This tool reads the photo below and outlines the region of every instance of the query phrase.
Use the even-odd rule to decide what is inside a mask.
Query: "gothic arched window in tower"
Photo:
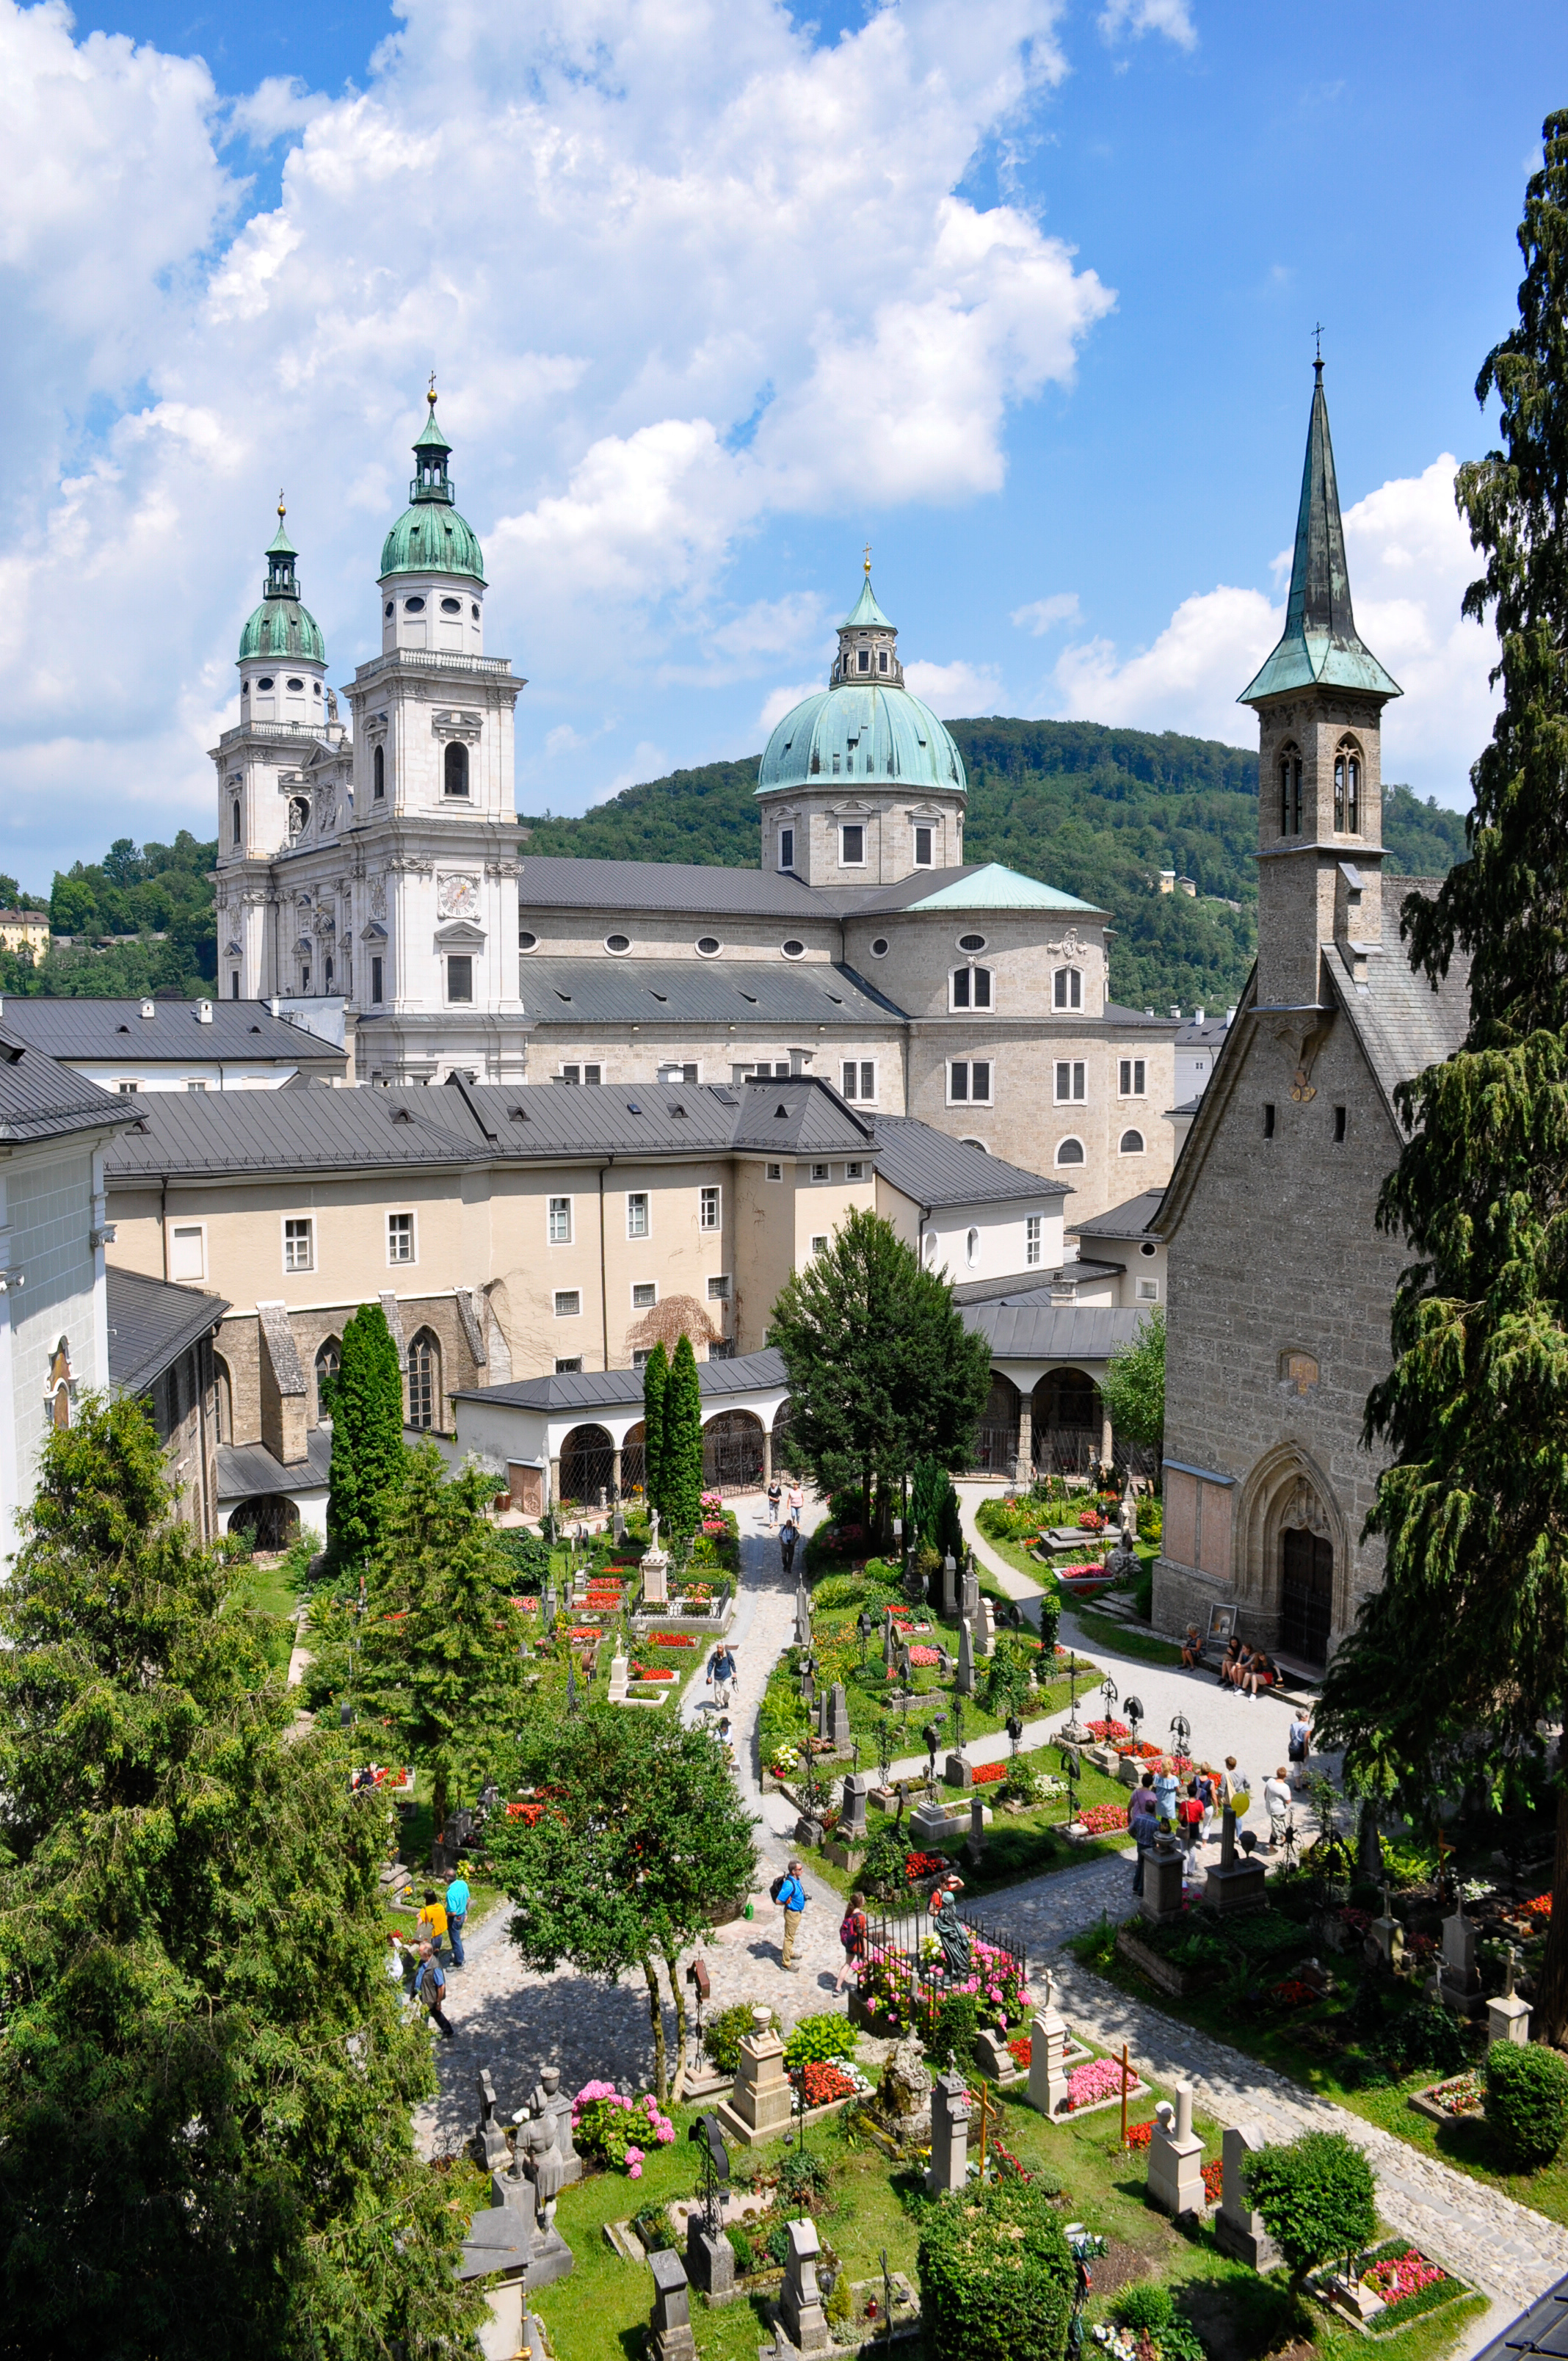
[[[440,1347],[433,1333],[424,1328],[413,1339],[408,1347],[409,1422],[411,1427],[428,1430],[437,1425],[440,1399]]]
[[[1360,753],[1354,741],[1347,739],[1337,748],[1334,763],[1334,829],[1336,833],[1359,834],[1362,764]]]
[[[1291,742],[1281,751],[1278,768],[1280,796],[1280,835],[1299,835],[1301,828],[1302,761],[1299,749]]]
[[[452,741],[446,745],[444,761],[444,792],[446,796],[467,798],[469,792],[468,762],[467,747],[460,741]]]
[[[385,749],[383,744],[378,743],[374,747],[372,758],[373,800],[383,800],[385,794]]]

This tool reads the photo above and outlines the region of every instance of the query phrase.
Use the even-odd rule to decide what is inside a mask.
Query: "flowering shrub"
[[[971,1783],[974,1787],[1003,1781],[1007,1777],[1009,1765],[1004,1763],[976,1766],[971,1773]]]
[[[527,1613],[535,1613],[539,1611],[540,1600],[537,1597],[511,1596],[509,1601],[517,1611]]]
[[[1102,1741],[1112,1741],[1131,1740],[1131,1731],[1129,1726],[1114,1719],[1091,1719],[1086,1725],[1092,1737]]]
[[[1320,1996],[1311,1986],[1298,1979],[1291,1978],[1270,1987],[1270,1995],[1277,2004],[1291,2007],[1305,2005],[1314,2001]]]
[[[908,1650],[911,1665],[934,1666],[941,1663],[940,1651],[927,1646],[915,1645]]]
[[[950,1866],[946,1857],[916,1850],[909,1853],[905,1858],[905,1873],[907,1881],[913,1883],[944,1872]]]
[[[784,1746],[776,1750],[770,1760],[768,1769],[771,1775],[782,1781],[790,1779],[797,1774],[800,1765],[799,1754],[794,1747]]]
[[[688,1603],[707,1606],[712,1602],[713,1588],[710,1584],[696,1582],[685,1585],[685,1596]]]
[[[1396,2302],[1428,2286],[1442,2282],[1447,2275],[1437,2266],[1430,2262],[1412,2246],[1402,2256],[1376,2263],[1364,2276],[1362,2283],[1371,2288],[1387,2303]]]
[[[1203,2163],[1201,2169],[1205,2198],[1210,2204],[1219,2204],[1223,2194],[1223,2159],[1213,2159]]]
[[[1091,1834],[1100,1835],[1125,1829],[1128,1825],[1128,1813],[1125,1806],[1108,1804],[1088,1807],[1081,1813],[1081,1826]]]
[[[920,1976],[929,1976],[939,1960],[939,1948],[934,1936],[926,1938],[920,1970],[907,1954],[887,1948],[870,1948],[861,1967],[859,1988],[879,2034],[896,2034],[912,2028],[924,2037],[931,2033],[937,2014],[957,1994],[973,1996],[978,2022],[1003,2029],[1019,2021],[1031,2001],[1022,1979],[1022,1962],[971,1932],[973,1971],[969,1978],[935,1989]]]
[[[1079,1530],[1090,1532],[1098,1532],[1106,1529],[1107,1520],[1103,1514],[1093,1510],[1083,1510],[1074,1520]]]
[[[1107,2057],[1091,2060],[1074,2070],[1068,2077],[1068,2100],[1069,2112],[1080,2110],[1119,2094],[1123,2087],[1123,2069],[1119,2061]],[[1130,2066],[1128,2071],[1129,2087],[1134,2077]]]
[[[674,2137],[674,2124],[661,2113],[652,2095],[645,2092],[633,2099],[621,2094],[609,2082],[590,2080],[576,2095],[572,2103],[573,2132],[577,2148],[586,2158],[608,2169],[624,2170],[630,2179],[640,2179],[649,2146],[671,2144]]]

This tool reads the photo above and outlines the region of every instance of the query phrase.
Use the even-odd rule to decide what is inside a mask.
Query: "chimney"
[[[198,1024],[211,1025],[213,1021],[213,1005],[211,1000],[203,999],[197,1003],[196,1013]]]
[[[1179,1022],[1181,1017],[1181,1011],[1179,1005],[1171,1005],[1169,1013],[1172,1020]]]
[[[151,999],[143,999],[140,1004],[140,1016],[143,1020],[149,1020],[155,1017],[155,1002]]]

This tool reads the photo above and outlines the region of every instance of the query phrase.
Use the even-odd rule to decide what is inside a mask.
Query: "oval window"
[[[394,602],[390,600],[386,602],[384,612],[386,618],[391,618],[394,611]]]
[[[521,928],[519,936],[519,950],[530,951],[537,947],[538,938],[533,932]]]
[[[256,685],[259,691],[270,692],[275,686],[272,676],[266,676],[258,679]]]
[[[295,677],[291,677],[287,680],[286,686],[291,693],[302,693],[304,686],[302,679]]]
[[[477,601],[471,603],[471,616],[477,622],[479,619],[479,607]]]
[[[1157,1246],[1154,1242],[1146,1241],[1141,1244],[1139,1251],[1144,1257],[1154,1257],[1157,1252]]]
[[[313,684],[313,692],[318,697],[322,693],[322,684],[318,681]]]
[[[696,947],[700,954],[710,957],[718,954],[721,948],[719,939],[709,935],[698,939]]]
[[[958,947],[967,953],[978,953],[986,948],[986,938],[981,935],[970,933],[959,938]]]
[[[879,958],[885,956],[890,949],[888,939],[879,936],[872,941],[870,948],[872,955]]]
[[[455,597],[444,597],[441,602],[442,612],[451,614],[461,614],[461,601]]]
[[[404,602],[406,613],[419,613],[423,611],[425,601],[422,596],[408,597]]]
[[[782,947],[784,955],[792,960],[800,958],[804,954],[805,945],[795,938],[785,941]]]
[[[612,953],[619,954],[626,952],[630,948],[630,939],[623,934],[614,933],[605,939],[605,948]]]

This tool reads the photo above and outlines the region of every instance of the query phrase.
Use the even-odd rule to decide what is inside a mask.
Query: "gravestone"
[[[907,2035],[896,2044],[885,2064],[877,2096],[877,2111],[880,2121],[902,2145],[924,2145],[930,2136],[933,2079],[917,2041]]]
[[[989,1657],[992,1652],[994,1640],[994,1630],[990,1600],[982,1595],[979,1595],[970,1626],[975,1654],[981,1658]]]
[[[954,1683],[956,1693],[964,1696],[972,1696],[975,1688],[973,1639],[970,1623],[966,1620],[961,1626],[959,1656]]]
[[[1208,1871],[1201,1897],[1205,1905],[1223,1913],[1234,1913],[1260,1906],[1266,1901],[1266,1866],[1263,1859],[1249,1859],[1237,1849],[1235,1814],[1227,1805],[1223,1814],[1221,1861]]]
[[[608,1696],[608,1701],[612,1704],[624,1704],[627,1700],[630,1677],[630,1661],[626,1655],[618,1653],[612,1656],[610,1663]]]
[[[1150,2139],[1146,2187],[1150,2201],[1175,2218],[1204,2213],[1205,2198],[1201,2175],[1202,2142],[1192,2131],[1192,2089],[1189,2083],[1176,2084],[1177,2103],[1174,2112],[1168,2102],[1161,2102],[1157,2109],[1157,2124]]]
[[[832,2341],[817,2279],[817,2259],[820,2250],[817,2230],[809,2218],[790,2221],[784,2224],[788,2242],[784,2281],[780,2300],[781,2323],[798,2353],[805,2354],[829,2351]]]
[[[972,1787],[972,1769],[960,1751],[953,1751],[946,1758],[944,1771],[944,1784],[965,1792]]]
[[[967,2188],[968,2146],[970,2103],[965,2079],[951,2068],[937,2079],[932,2094],[931,2157],[926,2178],[927,2193],[934,2195]]]
[[[716,2109],[725,2136],[747,2146],[756,2146],[774,2137],[789,2127],[793,2108],[793,2091],[784,2065],[784,2042],[770,2027],[771,2011],[760,2007],[752,2012],[756,2029],[740,2043],[740,2060],[730,2096]]]
[[[970,1830],[963,1850],[966,1858],[971,1867],[978,1867],[983,1858],[988,1843],[986,1829],[986,1810],[980,1794],[976,1794],[971,1801]]]
[[[910,1834],[913,1843],[921,1850],[928,1850],[939,1845],[952,1832],[952,1824],[943,1805],[931,1800],[925,1800],[916,1807],[910,1818]]]
[[[867,1800],[871,1786],[871,1773],[855,1772],[845,1776],[842,1788],[842,1811],[839,1831],[840,1838],[846,1841],[863,1839],[867,1830]]]
[[[1497,2040],[1526,2045],[1530,2039],[1530,2006],[1516,1993],[1515,1984],[1519,1955],[1516,1948],[1509,1946],[1504,1993],[1489,2000],[1487,2011],[1488,2047]]]
[[[647,2257],[656,2287],[644,2350],[652,2361],[695,2361],[696,2346],[690,2322],[689,2291],[686,2271],[679,2255],[672,2249],[658,2249]]]
[[[1260,2126],[1251,2124],[1225,2128],[1223,2135],[1223,2201],[1214,2220],[1215,2243],[1221,2252],[1261,2272],[1270,2270],[1282,2259],[1258,2213],[1251,2207],[1245,2177],[1246,2160],[1266,2145]]]
[[[644,1609],[663,1608],[668,1605],[668,1554],[658,1548],[656,1540],[641,1560],[641,1603]]]
[[[967,1555],[959,1581],[959,1615],[964,1624],[971,1623],[978,1608],[980,1597],[978,1576],[971,1562]]]
[[[1365,1940],[1365,1954],[1368,1964],[1392,1970],[1403,1954],[1403,1927],[1392,1913],[1389,1893],[1385,1887],[1382,1897],[1383,1905],[1381,1915],[1371,1923]]]
[[[1454,2013],[1475,2019],[1487,2013],[1475,1960],[1477,1930],[1460,1908],[1443,1921],[1442,1955],[1438,1971],[1429,1993]]]
[[[1050,2120],[1068,2113],[1068,2076],[1065,2059],[1067,2026],[1055,2006],[1051,1980],[1047,1973],[1045,2006],[1035,2014],[1030,2022],[1031,2052],[1027,2097],[1030,2104]]]
[[[836,1680],[828,1694],[825,1703],[825,1724],[823,1733],[832,1750],[848,1751],[851,1743],[847,1695],[842,1682]]]
[[[958,1611],[959,1582],[957,1561],[949,1552],[944,1556],[940,1576],[940,1592],[938,1610],[942,1621],[952,1621]]]
[[[717,2237],[708,2235],[703,2210],[698,2205],[687,2217],[685,2264],[688,2280],[712,2295],[720,2295],[735,2286],[736,2269],[734,2248],[721,2226]]]
[[[1140,1904],[1144,1916],[1159,1923],[1179,1917],[1183,1908],[1183,1856],[1179,1846],[1167,1836],[1158,1837],[1152,1850],[1145,1854],[1144,1884]]]
[[[809,1597],[802,1578],[797,1584],[795,1606],[795,1645],[809,1649],[812,1636]]]

